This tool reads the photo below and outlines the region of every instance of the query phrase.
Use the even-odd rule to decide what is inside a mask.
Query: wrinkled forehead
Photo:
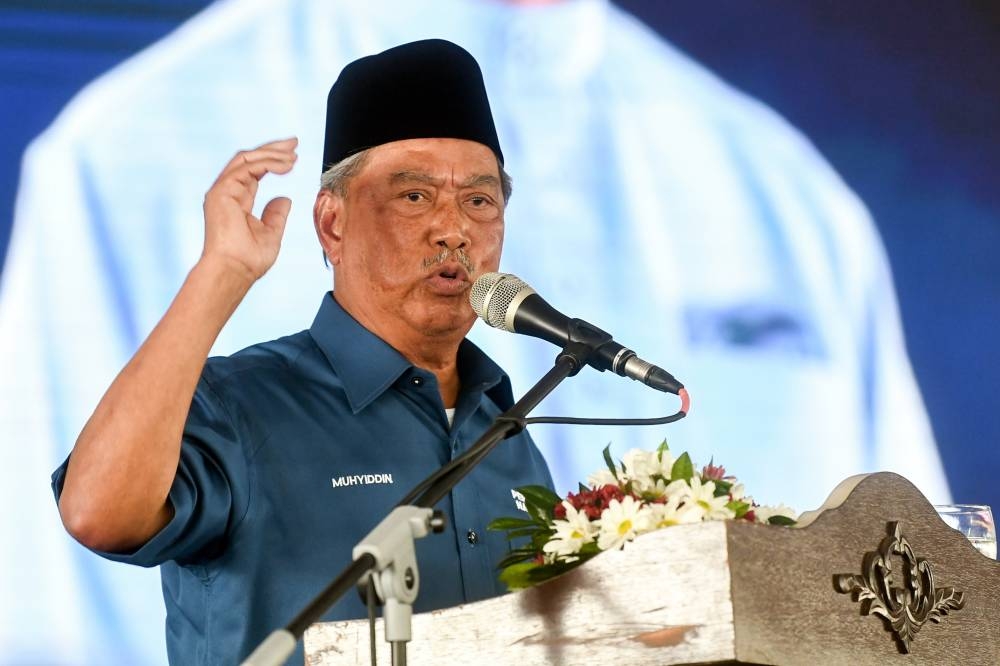
[[[490,148],[476,142],[458,139],[410,139],[383,144],[370,149],[361,172],[377,182],[388,185],[410,182],[424,182],[428,184],[463,186],[491,186],[500,187],[499,165],[496,157]]]

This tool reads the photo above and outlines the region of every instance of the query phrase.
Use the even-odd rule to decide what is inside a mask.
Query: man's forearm
[[[164,317],[112,384],[79,437],[71,455],[59,504],[63,524],[78,541],[97,550],[122,551],[141,545],[165,526],[174,514],[167,498],[178,467],[183,431],[194,392],[212,344],[253,283],[271,267],[276,258],[291,205],[287,198],[277,197],[265,205],[259,219],[252,213],[259,182],[267,173],[288,173],[296,161],[297,138],[271,142],[233,156],[206,194],[203,207],[205,218],[205,242],[201,259],[191,272]]]
[[[167,497],[177,469],[184,425],[205,360],[216,338],[254,281],[253,275],[220,259],[204,258],[194,267],[162,320],[111,385],[79,437],[71,455],[60,500],[60,514],[70,534],[89,547],[109,551],[124,551],[142,544],[162,528],[173,515]]]

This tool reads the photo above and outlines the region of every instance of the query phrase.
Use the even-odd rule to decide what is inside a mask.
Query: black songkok
[[[456,138],[474,141],[490,147],[502,165],[503,159],[479,64],[466,50],[446,40],[433,39],[408,43],[352,62],[343,69],[328,95],[323,171],[350,155],[381,144],[413,138]]]

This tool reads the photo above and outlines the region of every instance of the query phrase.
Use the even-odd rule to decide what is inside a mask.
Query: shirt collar
[[[505,372],[477,346],[466,338],[461,343],[458,352],[457,360],[461,384],[461,393],[476,392],[484,392],[503,411],[508,410],[514,403],[510,381]]]
[[[343,384],[347,398],[353,413],[358,413],[383,393],[401,377],[414,367],[402,354],[364,327],[340,306],[330,291],[324,295],[318,312],[309,330],[310,334]],[[468,339],[462,341],[458,353],[458,365],[463,392],[484,392],[504,411],[514,404],[509,379],[499,366]]]

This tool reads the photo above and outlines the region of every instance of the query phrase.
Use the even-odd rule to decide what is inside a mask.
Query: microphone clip
[[[573,364],[573,369],[568,376],[575,376],[599,348],[613,340],[612,335],[583,320],[576,318],[571,318],[567,324],[568,339],[561,352],[557,357],[557,361],[567,359]]]

